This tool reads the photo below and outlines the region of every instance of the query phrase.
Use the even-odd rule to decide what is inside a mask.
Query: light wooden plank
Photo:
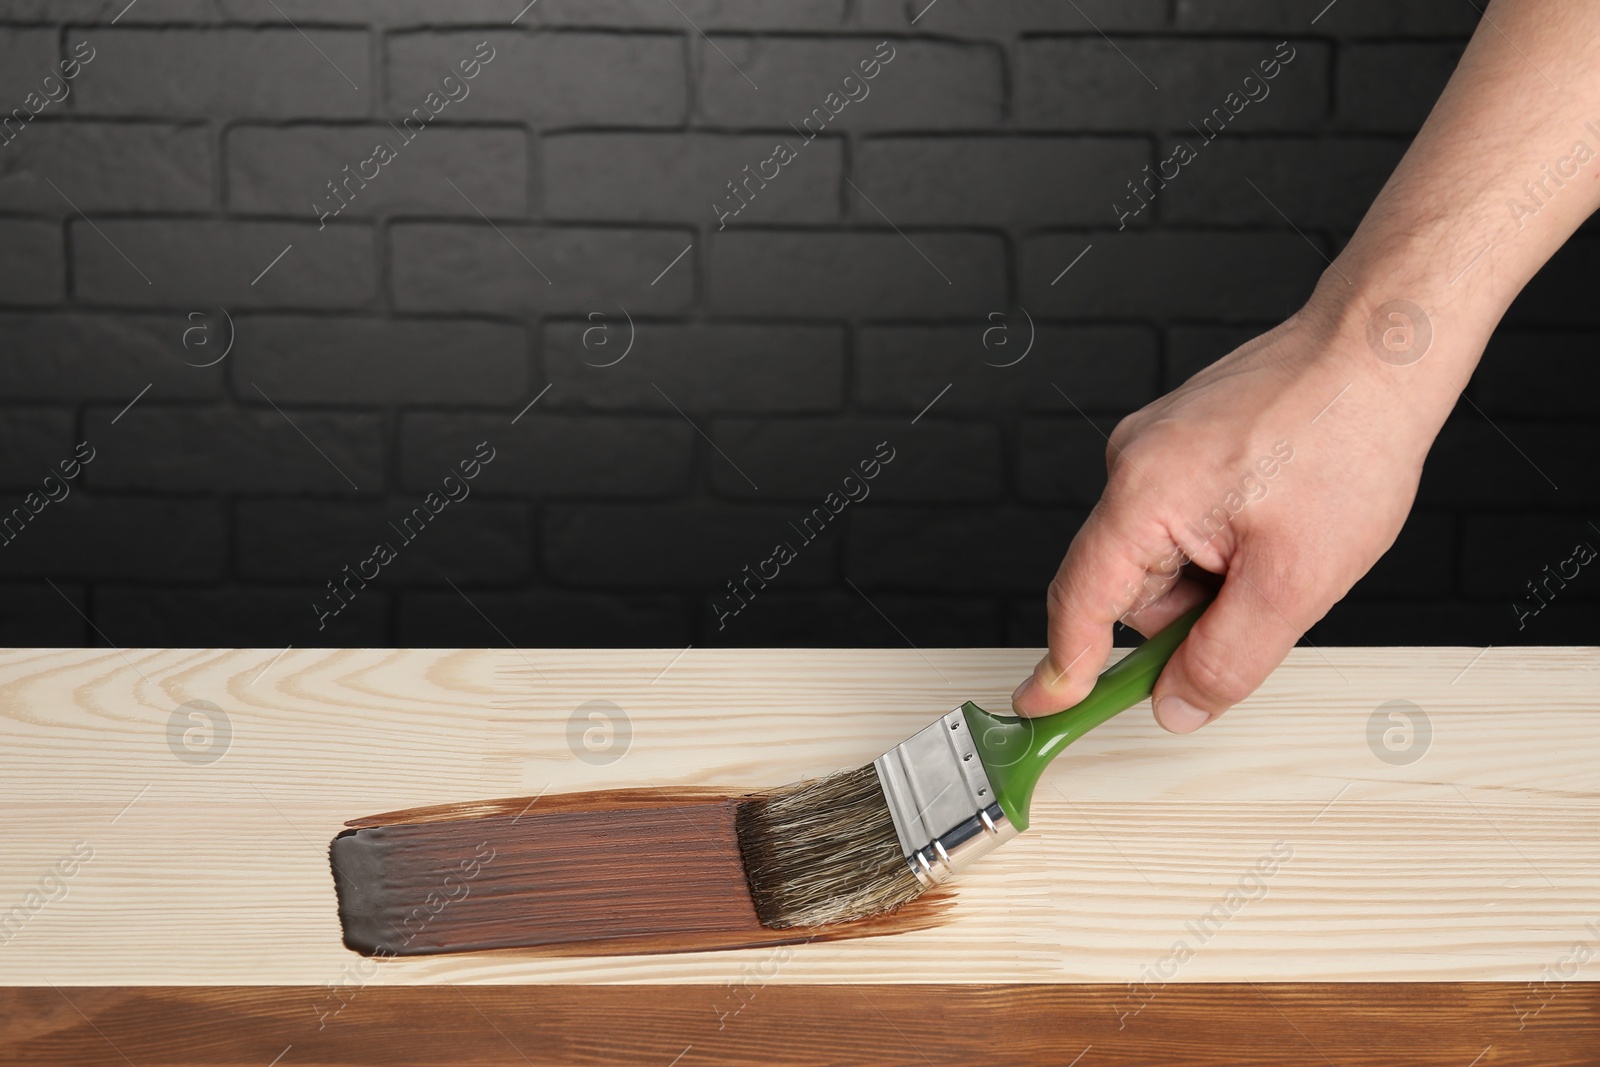
[[[1040,785],[1032,829],[964,881],[951,921],[938,930],[865,941],[686,956],[541,960],[502,955],[393,960],[368,967],[342,947],[324,849],[345,819],[390,809],[478,798],[651,784],[763,787],[864,762],[963,698],[999,709],[1035,650],[288,650],[0,650],[0,917],[82,842],[94,855],[0,947],[0,983],[15,985],[652,982],[740,983],[754,966],[779,962],[773,982],[1096,982],[1126,984],[1198,981],[1481,980],[1536,982],[1559,967],[1568,982],[1600,975],[1600,649],[1299,649],[1254,698],[1196,736],[1171,738],[1136,708],[1077,743]],[[206,766],[178,759],[167,741],[170,713],[195,699],[222,707],[233,731],[226,754]],[[1424,709],[1433,733],[1425,755],[1406,765],[1382,761],[1368,744],[1369,714],[1396,698]],[[604,765],[580,760],[568,745],[569,717],[595,699],[625,710],[632,737],[622,757]],[[1195,927],[1273,846],[1293,854],[1225,920]],[[1581,944],[1593,952],[1575,971],[1562,965]],[[1178,965],[1170,955],[1179,939],[1194,951]]]

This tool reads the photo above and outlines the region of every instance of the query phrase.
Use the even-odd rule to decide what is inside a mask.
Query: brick
[[[1035,591],[1042,597],[1086,511],[1002,509],[973,510],[884,508],[864,511],[851,519],[845,574],[867,590],[885,589],[995,593],[1002,590]]]
[[[867,139],[858,150],[855,181],[895,224],[986,225],[1032,228],[1057,224],[1104,223],[1110,217],[1105,206],[1124,181],[1134,178],[1152,159],[1144,139],[1044,137],[967,138],[959,137],[918,138],[894,137]]]
[[[758,648],[789,647],[836,648],[842,645],[907,649],[908,639],[916,649],[995,646],[1000,634],[998,610],[992,600],[971,598],[884,595],[873,597],[870,603],[853,592],[831,594],[773,594],[756,598],[749,608],[727,618],[722,629],[717,628],[718,617],[714,599],[703,602],[695,618],[705,627],[695,647],[735,647]]]
[[[1494,606],[1488,627],[1488,642],[1498,645],[1600,645],[1600,615],[1593,603],[1574,599],[1556,599],[1534,613],[1537,602],[1518,601],[1515,608],[1508,599]]]
[[[560,26],[681,29],[689,25],[674,8],[647,0],[541,0],[530,9],[526,0],[454,0],[446,6],[435,0],[344,0],[333,6],[322,0],[140,0],[119,17],[123,5],[101,0],[7,0],[0,8],[0,16],[25,21],[54,20],[77,24],[153,22],[281,24],[286,17],[299,26],[371,24],[387,27],[467,25],[504,27],[516,16],[520,27]],[[780,7],[757,0],[676,0],[678,8],[702,28],[757,29],[826,28],[840,24],[845,0],[791,0]]]
[[[418,506],[428,511],[420,496],[394,496],[381,503],[268,499],[243,501],[238,507],[238,564],[240,576],[252,581],[307,581],[316,586],[344,581],[346,567],[359,576],[379,544],[386,544],[395,556],[368,585],[392,592],[398,585],[444,585],[446,577],[454,581],[512,582],[526,577],[530,566],[532,537],[527,505],[480,500],[474,496],[452,501],[424,524],[412,517],[410,526],[400,525]]]
[[[1167,365],[1165,388],[1168,392],[1180,386],[1196,373],[1269,330],[1274,323],[1258,327],[1176,326],[1167,331]]]
[[[866,494],[841,506],[851,514],[871,500],[986,500],[1001,495],[1001,444],[998,432],[993,426],[941,423],[930,419],[913,426],[899,420],[767,420],[724,419],[715,423],[711,435],[723,453],[759,484],[759,492],[727,462],[712,461],[712,485],[722,494],[753,499],[790,498],[821,507],[826,494]],[[878,466],[875,478],[863,479],[859,464],[874,459],[882,443],[892,461]],[[853,478],[853,489],[842,484],[845,477]]]
[[[710,123],[742,126],[803,127],[810,133],[879,129],[957,129],[994,126],[1001,121],[1004,95],[1001,56],[996,48],[966,43],[902,39],[891,41],[881,54],[891,57],[870,80],[862,81],[860,64],[874,59],[882,39],[870,37],[717,37],[711,39],[716,48],[701,48],[696,75],[696,98],[701,116]],[[841,104],[847,89],[861,99]],[[825,101],[836,92],[837,115]],[[808,127],[802,121],[818,112]]]
[[[70,483],[69,496],[49,504],[21,530],[8,530],[12,542],[0,546],[0,573],[17,576],[49,575],[53,578],[122,579],[133,577],[149,582],[194,582],[220,579],[229,555],[227,522],[220,507],[213,501],[143,499],[92,494],[84,489],[85,482],[108,454],[102,446],[78,479]],[[7,516],[18,501],[6,499]],[[125,640],[140,644],[139,635],[128,634]]]
[[[1600,439],[1591,426],[1549,421],[1536,423],[1495,419],[1492,424],[1471,410],[1458,409],[1437,439],[1425,465],[1418,500],[1433,506],[1512,507],[1591,506],[1600,502],[1600,481],[1593,476],[1600,463]]]
[[[229,204],[238,211],[286,213],[314,219],[336,211],[341,218],[407,214],[517,216],[527,214],[527,139],[524,131],[488,128],[460,129],[447,128],[397,129],[387,124],[350,126],[237,127],[228,132]],[[379,145],[394,155],[380,166],[376,160]]]
[[[1454,599],[1427,603],[1396,601],[1344,601],[1335,605],[1324,618],[1306,633],[1306,641],[1319,647],[1336,646],[1485,645],[1510,643],[1513,617],[1508,607],[1470,604]]]
[[[1148,328],[1036,325],[1032,351],[1023,356],[1029,340],[1026,319],[1015,313],[1008,317],[965,326],[871,326],[861,329],[856,362],[857,373],[854,395],[861,406],[918,413],[938,395],[931,413],[1042,410],[1073,412],[1073,405],[1086,412],[1130,412],[1158,395],[1159,357],[1155,336]]]
[[[551,228],[505,224],[498,227],[405,222],[391,227],[392,282],[397,306],[409,310],[527,314],[582,314],[613,309],[623,299],[633,314],[680,311],[693,297],[696,252],[692,251],[672,265],[692,239],[683,231],[615,229]]]
[[[461,461],[471,459],[480,443],[488,442],[495,455],[477,477],[475,490],[489,494],[658,497],[686,491],[696,432],[678,417],[624,419],[553,416],[535,409],[512,425],[505,416],[419,413],[405,415],[401,426],[400,483],[408,490],[425,491],[437,488],[444,476],[455,471]]]
[[[88,627],[81,615],[86,599],[84,586],[56,580],[54,588],[43,582],[16,583],[0,586],[0,642],[6,647],[75,647],[85,645],[90,639]]]
[[[1524,619],[1525,626],[1518,630],[1518,616],[1507,599],[1491,603],[1455,599],[1427,602],[1358,603],[1347,601],[1335,606],[1326,619],[1307,635],[1317,645],[1409,645],[1422,644],[1508,647],[1517,645],[1600,644],[1600,614],[1592,605],[1574,601],[1552,603],[1536,615]],[[1469,684],[1473,675],[1468,674],[1461,685]]]
[[[1048,644],[1047,609],[1043,596],[1036,598],[1027,598],[1009,603],[1006,610],[1004,646],[1043,649]]]
[[[21,109],[24,114],[15,117],[16,123],[27,123],[21,129],[26,130],[34,121],[23,117],[32,113],[32,104],[41,104],[38,114],[48,114],[62,106],[45,95],[47,89],[59,97],[61,89],[43,86],[43,78],[53,73],[60,82],[59,54],[56,31],[52,29],[0,27],[0,109],[0,116],[13,116],[15,109]],[[39,96],[28,104],[23,103],[31,92]],[[7,128],[8,132],[17,130],[19,126],[15,124]],[[18,17],[5,12],[5,17]]]
[[[1029,502],[1091,506],[1098,500],[1106,484],[1106,457],[1109,434],[1116,424],[1110,420],[1091,423],[1079,417],[1070,419],[1028,420],[1022,424],[1018,445],[1018,481],[1021,498]]]
[[[332,6],[321,0],[213,0],[223,18],[238,22],[275,23],[287,18],[299,25],[333,22],[347,24],[355,22],[392,26],[419,25],[442,25],[455,23],[506,24],[526,5],[527,0],[453,0],[447,5],[431,0],[343,0]],[[534,21],[530,11],[520,22],[525,25]]]
[[[1196,137],[1182,139],[1198,153],[1165,187],[1156,189],[1154,205],[1162,220],[1180,223],[1281,225],[1284,215],[1303,229],[1315,227],[1354,230],[1401,158],[1406,147],[1402,142],[1364,139],[1316,140],[1255,140],[1219,139],[1212,143]],[[1124,208],[1137,206],[1130,193],[1118,199]],[[1170,145],[1162,158],[1171,158]]]
[[[1427,597],[1443,600],[1455,590],[1456,519],[1450,514],[1418,510],[1411,513],[1394,543],[1352,590],[1348,596],[1361,600],[1413,597]]]
[[[1470,4],[1398,4],[1382,0],[1339,0],[1330,7],[1327,0],[1176,0],[1176,21],[1179,28],[1230,33],[1295,33],[1313,32],[1342,35],[1383,36],[1469,36],[1477,23],[1477,10]]]
[[[390,645],[388,594],[367,590],[336,616],[328,617],[326,628],[321,630],[312,604],[327,596],[326,590],[246,587],[239,586],[194,590],[111,586],[96,590],[94,619],[111,639],[128,643],[130,635],[139,635],[139,643],[157,647],[201,648],[382,647]]]
[[[298,26],[373,24],[387,27],[464,24],[480,25],[509,23],[526,5],[526,0],[455,0],[444,6],[433,0],[342,0],[334,6],[322,0],[138,0],[132,5],[101,0],[6,0],[0,10],[6,17],[31,21],[48,19],[86,25],[93,24],[170,23],[201,24],[224,22],[281,26],[286,18]],[[520,25],[534,25],[537,21],[536,8],[523,16]],[[550,2],[541,0],[539,8]]]
[[[1555,333],[1500,331],[1493,336],[1474,376],[1471,395],[1481,410],[1491,417],[1562,418],[1580,421],[1596,417],[1596,396],[1600,394],[1600,365],[1593,356],[1593,334],[1573,332]]]
[[[73,217],[78,209],[87,213],[133,211],[204,211],[211,207],[212,169],[210,137],[202,127],[140,124],[37,122],[12,144],[1,148],[8,166],[0,170],[0,200],[10,208]]]
[[[145,400],[118,416],[117,408],[91,408],[86,417],[86,434],[100,454],[83,475],[95,489],[194,493],[217,492],[315,492],[342,495],[381,490],[383,477],[381,427],[377,415],[271,409],[253,389],[248,395],[262,408],[170,408]]]
[[[486,41],[494,51],[489,62],[468,82],[468,96],[456,103],[445,104],[438,121],[513,119],[544,127],[598,125],[664,126],[682,123],[687,111],[685,40],[677,34],[537,33],[480,30],[469,33],[405,33],[388,37],[389,75],[388,107],[393,115],[408,115],[448,74],[459,74],[459,63],[472,57],[478,44]]]
[[[1024,304],[1036,315],[1162,317],[1281,319],[1304,304],[1326,262],[1296,233],[1178,232],[1145,233],[1129,231],[1092,240],[1093,247],[1057,285],[1051,282],[1091,243],[1081,235],[1052,234],[1024,240],[1020,252]]]
[[[790,134],[737,135],[661,133],[576,133],[545,137],[543,144],[546,213],[553,218],[675,221],[704,224],[722,220],[722,226],[760,222],[828,222],[840,218],[844,146],[839,138],[804,139]],[[781,141],[795,153],[788,165],[765,166]],[[732,181],[740,186],[737,195],[727,187]],[[765,181],[760,172],[775,173],[775,177]]]
[[[98,220],[96,230],[79,219],[70,223],[76,296],[91,302],[127,306],[176,306],[194,309],[224,307],[359,307],[371,302],[376,293],[375,254],[371,229],[353,225],[331,225],[320,232],[315,224],[174,219],[144,220]]]
[[[1191,122],[1198,126],[1218,108],[1212,128],[1228,131],[1303,130],[1325,115],[1329,50],[1325,44],[1301,40],[1289,42],[1295,53],[1272,80],[1262,81],[1260,63],[1274,60],[1274,42],[1130,38],[1114,41],[1087,37],[1025,39],[1019,47],[1017,93],[1019,118],[1026,127],[1061,129],[1140,129],[1155,127],[1187,131]],[[1253,77],[1268,93],[1258,101],[1245,101],[1233,115],[1225,103],[1231,93],[1245,100],[1245,77]]]
[[[1581,516],[1527,513],[1512,515],[1470,515],[1464,520],[1460,566],[1462,592],[1470,596],[1521,604],[1524,609],[1539,608],[1539,601],[1527,587],[1532,582],[1540,597],[1551,603],[1600,600],[1600,560],[1579,564],[1575,551],[1580,544],[1600,553],[1600,530]]]
[[[59,224],[34,221],[0,219],[0,304],[27,305],[59,302],[65,299],[65,272],[62,231]]]
[[[398,642],[405,647],[506,647],[508,641],[516,649],[633,647],[677,649],[692,641],[688,610],[680,597],[672,595],[608,595],[539,589],[510,591],[495,586],[485,589],[463,588],[469,602],[456,592],[408,591],[400,597]],[[536,651],[526,655],[535,666],[541,661]],[[669,652],[660,658],[664,667],[676,652]]]
[[[204,22],[216,19],[215,0],[144,0],[132,5],[109,3],[104,0],[5,0],[0,5],[0,16],[10,20],[30,22],[64,22],[76,25],[110,23],[114,17],[119,24],[142,22]]]
[[[1504,320],[1514,326],[1592,326],[1600,323],[1600,303],[1593,298],[1593,280],[1600,269],[1600,238],[1581,234],[1570,239],[1548,260],[1513,303]]]
[[[57,462],[71,458],[73,446],[79,442],[74,435],[74,413],[68,408],[22,407],[0,407],[0,486],[11,488],[37,489],[45,475],[59,474]]]
[[[1419,128],[1439,96],[1461,56],[1464,46],[1451,44],[1370,43],[1341,47],[1335,72],[1337,124],[1348,129],[1412,133]]]
[[[309,30],[269,27],[231,29],[129,28],[88,29],[83,35],[95,52],[89,68],[77,80],[76,110],[87,115],[116,115],[333,118],[368,114],[373,100],[373,76],[368,63],[369,34],[355,30]]]
[[[227,326],[222,316],[214,309],[195,318],[170,314],[115,314],[84,312],[0,313],[0,337],[6,338],[6,350],[0,358],[0,395],[12,400],[81,401],[129,401],[149,384],[152,395],[165,399],[205,399],[221,397],[223,364],[207,367],[184,365],[183,358],[195,364],[212,362],[227,345]],[[200,329],[189,335],[190,348],[182,347],[187,330]]]
[[[675,0],[676,8],[649,0],[542,0],[535,9],[542,25],[612,26],[631,29],[644,27],[674,29],[767,29],[787,31],[836,27],[844,21],[845,0],[789,0],[778,6],[767,0]]]
[[[553,388],[541,405],[603,411],[660,407],[664,395],[685,412],[816,412],[837,410],[842,403],[846,332],[839,327],[636,322],[632,352],[626,317],[614,314],[580,321],[546,323],[543,335],[544,371]]]
[[[253,315],[239,319],[239,328],[250,340],[234,358],[233,379],[241,395],[253,395],[252,382],[279,404],[355,403],[360,404],[458,403],[507,404],[524,393],[527,385],[528,339],[521,325],[475,321]]]
[[[805,543],[788,524],[804,517],[796,509],[732,505],[673,505],[654,507],[612,504],[552,505],[545,514],[545,564],[553,580],[602,588],[699,588],[708,596],[726,595],[725,584],[743,577],[746,565],[753,570],[772,557],[775,544],[788,541],[796,555],[757,595],[825,584],[831,579],[838,541],[834,525]]]
[[[979,37],[1010,37],[1024,33],[1061,31],[1080,32],[1155,29],[1165,26],[1168,0],[1078,0],[1070,5],[1051,0],[868,0],[863,0],[861,19],[867,26]]]
[[[1523,627],[1518,629],[1518,613],[1507,606],[1502,617],[1509,640],[1504,643],[1540,645],[1560,644],[1565,645],[1600,645],[1600,611],[1596,611],[1592,604],[1569,600],[1552,602],[1536,615],[1522,619]]]
[[[518,26],[547,26],[687,28],[686,16],[702,28],[764,29],[829,28],[842,22],[845,0],[790,0],[779,6],[757,0],[675,0],[683,14],[652,0],[541,0],[529,10],[526,0],[455,0],[444,6],[433,0],[344,0],[332,7],[323,0],[141,0],[119,17],[123,5],[101,0],[7,0],[0,8],[0,16],[25,21],[56,20],[81,24],[147,22],[203,23],[220,21],[269,24],[289,18],[299,25],[370,23],[388,27],[460,25],[505,25],[520,14]]]
[[[911,232],[904,236],[894,232],[799,232],[732,230],[710,237],[709,291],[712,309],[740,315],[789,315],[812,318],[981,315],[1006,306],[1005,247],[997,237],[985,234]]]

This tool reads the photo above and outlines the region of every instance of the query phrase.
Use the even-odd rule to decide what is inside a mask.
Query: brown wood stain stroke
[[[346,946],[367,955],[419,955],[480,950],[517,950],[536,955],[610,955],[714,950],[892,934],[937,925],[951,894],[933,891],[891,914],[831,926],[774,930],[760,925],[749,895],[733,825],[739,795],[700,789],[633,789],[487,801],[399,811],[351,821],[329,847]]]

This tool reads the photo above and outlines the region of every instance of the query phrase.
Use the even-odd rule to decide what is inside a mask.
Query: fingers
[[[1153,636],[1179,617],[1215,593],[1218,583],[1213,575],[1199,570],[1200,578],[1185,572],[1170,589],[1158,598],[1141,607],[1137,605],[1120,621],[1146,637]]]
[[[1159,724],[1172,733],[1192,733],[1253,693],[1286,656],[1303,632],[1295,620],[1303,618],[1286,576],[1290,570],[1268,567],[1258,545],[1246,545],[1235,558],[1214,603],[1198,620],[1157,681],[1154,692],[1154,713]]]
[[[1135,539],[1122,531],[1104,508],[1097,508],[1078,532],[1048,590],[1048,653],[1012,695],[1013,709],[1022,716],[1047,715],[1070,707],[1086,695],[1109,655],[1112,644],[1112,626],[1131,605],[1128,590],[1137,588],[1146,576],[1146,564],[1138,557]]]

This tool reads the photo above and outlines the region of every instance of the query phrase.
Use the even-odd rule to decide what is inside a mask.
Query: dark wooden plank
[[[1506,983],[1192,984],[1166,986],[1141,1002],[1122,985],[763,985],[757,977],[744,985],[347,987],[336,996],[321,987],[16,987],[0,989],[0,1063],[62,1067],[269,1067],[362,1064],[471,1067],[505,1064],[654,1067],[750,1064],[783,1067],[835,1064],[1030,1065],[1108,1067],[1159,1064],[1174,1067],[1302,1067],[1329,1063],[1344,1067],[1592,1067],[1600,1063],[1600,982],[1535,985]]]

